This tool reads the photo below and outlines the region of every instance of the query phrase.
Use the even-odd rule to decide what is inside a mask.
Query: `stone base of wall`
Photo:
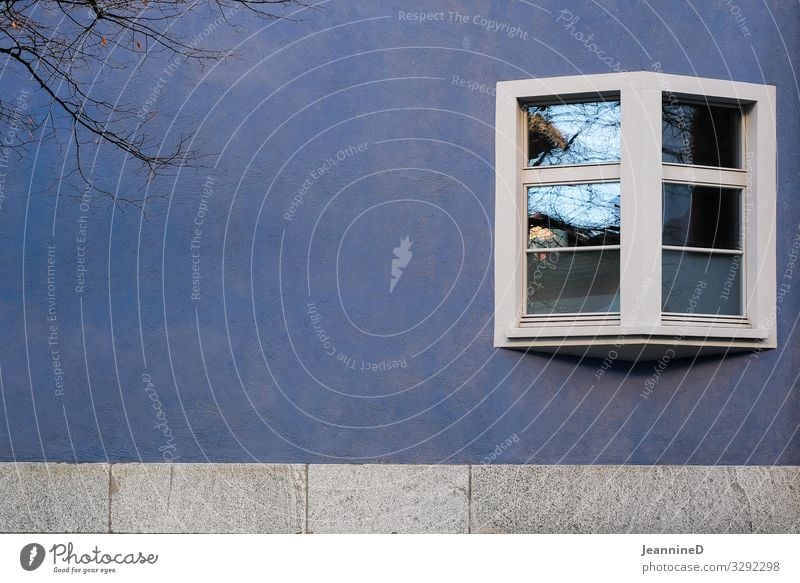
[[[84,464],[0,463],[0,532],[89,533],[615,533],[800,533],[800,467],[657,466],[549,466],[197,464]]]

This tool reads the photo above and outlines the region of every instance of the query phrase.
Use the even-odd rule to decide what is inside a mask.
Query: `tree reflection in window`
[[[528,155],[530,167],[595,163],[611,163],[620,161],[620,101],[595,101],[583,103],[567,103],[547,105],[527,105],[528,129]]]
[[[671,163],[736,168],[741,168],[740,150],[741,146],[740,130],[743,111],[739,107],[704,103],[681,103],[672,97],[662,105],[662,162]]]
[[[528,249],[535,249],[614,245],[620,245],[620,186],[618,182],[608,182],[573,185],[559,185],[528,187]]]

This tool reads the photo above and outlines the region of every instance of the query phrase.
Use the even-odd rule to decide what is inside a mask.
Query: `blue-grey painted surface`
[[[66,159],[52,140],[33,145],[24,159],[9,158],[0,213],[0,296],[0,460],[101,461],[137,460],[315,462],[787,464],[800,464],[797,321],[800,293],[789,263],[798,250],[798,87],[792,60],[798,58],[798,6],[789,2],[417,2],[329,2],[299,14],[297,21],[269,23],[235,15],[242,28],[213,30],[203,42],[240,51],[237,58],[202,71],[184,64],[165,74],[166,61],[156,55],[136,74],[104,72],[97,92],[142,108],[157,87],[151,132],[167,145],[189,130],[206,166],[148,180],[104,144],[84,149],[98,184],[125,198],[145,199],[144,212],[95,194],[83,202],[57,180]],[[779,349],[768,352],[670,363],[660,374],[651,364],[630,365],[500,350],[492,348],[494,158],[494,85],[497,80],[616,71],[647,70],[775,84],[778,89],[779,183],[777,257],[780,284]],[[390,293],[394,252],[408,236],[411,254]],[[413,22],[400,13],[440,12],[440,20]],[[34,89],[18,76],[3,75],[4,99],[11,86]],[[48,257],[53,257],[54,281],[48,298]],[[193,254],[201,276],[193,299]],[[56,388],[54,356],[63,377],[63,392]],[[28,108],[42,101],[33,93]]]

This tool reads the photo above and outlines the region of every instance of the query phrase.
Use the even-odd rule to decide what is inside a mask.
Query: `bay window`
[[[644,72],[499,82],[497,88],[496,147],[495,346],[604,357],[612,344],[619,358],[656,359],[669,347],[678,356],[775,347],[775,91],[769,86]]]

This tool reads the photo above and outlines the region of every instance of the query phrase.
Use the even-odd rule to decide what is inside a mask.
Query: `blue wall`
[[[268,23],[237,14],[238,30],[219,28],[202,41],[209,46],[236,47],[240,56],[204,71],[183,64],[165,72],[168,61],[155,54],[139,72],[104,72],[96,91],[142,109],[156,88],[150,132],[167,146],[190,131],[205,168],[186,169],[151,180],[107,146],[88,147],[88,164],[98,185],[145,206],[118,205],[98,193],[82,200],[73,180],[58,180],[74,163],[51,139],[32,144],[25,158],[8,160],[0,218],[0,375],[1,379],[0,459],[64,461],[191,461],[480,463],[493,453],[495,463],[800,464],[797,325],[800,287],[786,270],[799,229],[798,83],[791,58],[798,58],[798,4],[787,2],[522,2],[336,1],[299,13],[297,21]],[[652,364],[617,363],[600,375],[601,362],[493,349],[493,86],[497,80],[660,68],[663,72],[775,84],[779,93],[778,278],[787,288],[780,306],[778,350],[671,364],[656,378]],[[390,294],[392,250],[408,235],[413,256]],[[4,96],[31,85],[6,71],[2,79]],[[419,23],[400,15],[420,10],[442,12],[441,20]],[[34,93],[26,106],[36,110],[42,100]],[[193,258],[201,276],[193,293]]]

